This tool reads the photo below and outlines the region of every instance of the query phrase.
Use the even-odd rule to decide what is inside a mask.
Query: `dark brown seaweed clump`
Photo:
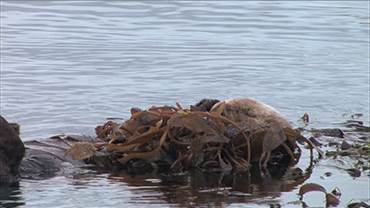
[[[225,107],[225,102],[218,103],[217,111],[208,111],[219,100],[202,101],[195,107],[191,106],[190,110],[184,109],[177,103],[177,107],[166,106],[158,107],[152,107],[147,110],[142,110],[135,108],[131,109],[132,117],[121,125],[110,120],[102,126],[96,126],[97,137],[105,141],[94,151],[93,146],[88,144],[76,144],[80,147],[73,147],[65,154],[71,154],[77,159],[86,159],[103,149],[102,145],[111,154],[110,158],[120,166],[137,170],[151,168],[158,169],[169,169],[173,171],[184,171],[195,168],[207,171],[223,171],[232,169],[247,170],[254,164],[263,167],[270,165],[284,165],[288,166],[296,164],[300,157],[301,151],[293,138],[298,138],[308,143],[311,149],[311,154],[314,147],[311,142],[289,127],[284,127],[278,122],[272,123],[269,127],[252,130],[244,130],[256,128],[250,127],[242,129],[236,122],[222,115]],[[238,131],[231,135],[226,132],[230,127]]]

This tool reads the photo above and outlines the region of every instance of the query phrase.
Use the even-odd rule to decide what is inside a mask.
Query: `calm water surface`
[[[19,2],[1,1],[1,114],[11,122],[21,123],[23,141],[45,138],[61,133],[94,135],[95,126],[103,124],[107,117],[129,118],[130,107],[148,108],[154,105],[173,105],[178,102],[185,107],[196,103],[203,98],[229,99],[235,97],[250,97],[271,105],[284,115],[296,126],[300,117],[305,113],[310,114],[312,128],[336,127],[333,123],[345,121],[353,114],[362,112],[364,124],[369,125],[369,2],[224,2],[220,1],[208,2],[105,2],[93,1]],[[92,173],[68,174],[41,181],[23,180],[19,188],[2,191],[3,204],[28,207],[116,207],[124,205],[141,207],[146,206],[190,206],[186,200],[200,194],[190,183],[179,184],[178,180],[192,180],[190,176],[179,177],[168,183],[169,179],[160,175],[150,175],[134,180],[127,175],[120,176],[104,173]],[[269,207],[269,204],[280,204],[287,207],[302,206],[291,202],[297,201],[297,188],[287,191],[259,191],[256,196],[215,194],[208,202],[196,198],[195,205],[253,207],[257,205]],[[317,164],[308,182],[319,182],[328,190],[340,185],[338,181],[346,177],[349,188],[356,181],[356,188],[342,190],[341,206],[346,206],[352,199],[365,200],[369,198],[369,177],[365,175],[355,179],[349,178],[347,173],[339,169],[330,169],[334,176],[323,178],[328,166],[323,162]],[[303,157],[301,168],[308,167]],[[322,206],[323,198],[317,206]]]

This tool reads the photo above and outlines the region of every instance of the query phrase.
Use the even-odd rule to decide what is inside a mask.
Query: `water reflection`
[[[23,199],[21,188],[18,186],[0,186],[0,207],[6,207],[10,208],[14,207],[18,207],[25,204],[24,197]]]
[[[25,181],[21,181],[21,186],[9,187],[1,187],[1,205],[7,207],[20,207],[23,205],[32,205],[34,203],[40,207],[49,207],[53,200],[57,200],[55,194],[62,198],[68,198],[72,206],[76,205],[73,199],[78,194],[82,194],[84,202],[89,200],[87,193],[94,193],[95,197],[98,197],[101,204],[108,204],[101,202],[113,200],[118,203],[123,200],[126,204],[130,204],[136,206],[147,206],[148,204],[186,206],[222,206],[240,203],[251,204],[262,203],[266,203],[272,206],[281,203],[278,199],[284,192],[289,192],[295,189],[305,182],[310,176],[312,172],[312,166],[310,166],[304,171],[297,167],[286,170],[286,167],[277,167],[273,166],[268,168],[269,174],[262,174],[258,169],[253,169],[249,172],[228,172],[208,173],[196,169],[188,172],[176,174],[152,172],[153,173],[140,174],[124,171],[114,171],[109,173],[101,170],[91,169],[83,169],[73,172],[67,172],[60,178],[55,177],[49,180],[48,179]],[[36,195],[43,195],[53,197],[41,203],[36,201],[41,198],[32,199],[36,196],[32,194],[33,191],[40,192]],[[36,190],[27,190],[31,187],[26,183],[31,183],[31,186],[38,184]],[[277,199],[264,202],[266,198],[273,199]]]
[[[206,173],[196,169],[182,174],[163,174],[153,173],[144,175],[130,174],[126,172],[121,172],[111,173],[108,178],[115,183],[119,182],[124,183],[129,187],[146,187],[145,191],[152,190],[147,187],[157,187],[153,190],[153,194],[160,192],[163,193],[158,195],[158,199],[164,200],[170,204],[177,204],[181,206],[223,206],[228,204],[241,203],[258,203],[262,201],[267,197],[275,198],[281,196],[282,193],[291,191],[306,181],[310,177],[312,170],[310,165],[305,172],[298,168],[292,168],[287,171],[283,168],[269,168],[269,174],[263,174],[258,170],[251,170],[250,172],[236,173]],[[272,206],[276,202],[271,202]]]

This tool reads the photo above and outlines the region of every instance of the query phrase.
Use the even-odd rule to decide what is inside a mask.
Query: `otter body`
[[[269,127],[273,123],[278,123],[284,127],[291,127],[291,124],[277,111],[271,107],[267,105],[252,99],[246,98],[234,98],[225,101],[224,116],[234,121],[240,125],[242,129],[249,130],[254,130]]]
[[[243,129],[247,131],[251,131],[255,130],[269,127],[272,123],[277,123],[283,127],[291,127],[291,124],[276,110],[269,106],[265,104],[249,98],[233,98],[225,101],[221,101],[213,99],[204,99],[194,106],[198,109],[196,110],[207,111],[217,111],[220,106],[225,105],[223,110],[222,115],[235,122]],[[233,126],[229,126],[229,130],[228,131],[236,133],[239,132]],[[230,136],[234,133],[232,133],[228,135]]]
[[[24,156],[25,152],[25,147],[16,130],[17,128],[19,131],[19,126],[9,124],[0,114],[0,184],[16,182],[19,180],[19,170],[20,162]]]
[[[64,157],[67,150],[75,143],[81,141],[93,143],[100,141],[92,137],[80,136],[55,136],[50,138],[37,141],[27,141],[23,143],[19,136],[19,125],[15,124],[9,124],[0,114],[0,185],[8,185],[17,184],[21,178],[39,179],[54,176],[59,172],[61,172],[67,168],[78,167],[86,167],[91,165],[87,163],[94,163],[94,166],[105,166],[104,161],[100,163],[101,159],[97,161],[88,161],[73,160],[70,156]]]
[[[65,157],[66,151],[77,142],[82,141],[94,143],[96,139],[88,137],[80,136],[55,136],[50,138],[37,141],[27,141],[24,143],[26,148],[25,156],[21,162],[19,170],[21,178],[38,179],[43,178],[47,178],[51,176],[54,176],[58,173],[68,168],[82,167],[86,167],[90,166],[84,161],[80,160],[75,160],[69,156]]]

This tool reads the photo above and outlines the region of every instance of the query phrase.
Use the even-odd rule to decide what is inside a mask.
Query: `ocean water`
[[[94,135],[94,128],[104,123],[108,117],[130,118],[131,107],[148,108],[152,106],[173,105],[178,102],[186,108],[204,98],[215,98],[223,100],[235,97],[250,97],[272,106],[284,115],[296,127],[300,125],[299,120],[304,113],[310,114],[310,126],[314,128],[338,127],[334,124],[350,119],[351,114],[361,113],[365,126],[369,124],[369,2],[363,1],[340,2],[212,1],[193,2],[183,1],[126,1],[30,1],[25,2],[1,1],[1,98],[1,114],[10,122],[20,123],[22,140],[44,139],[57,134],[79,134]],[[121,179],[129,176],[113,176],[107,173],[88,173],[77,179],[68,175],[40,181],[24,180],[19,188],[11,188],[2,194],[6,206],[43,207],[115,207],[125,205],[141,207],[146,206],[207,206],[206,202],[183,203],[175,197],[168,197],[167,191],[180,196],[190,191],[190,198],[196,195],[190,183],[183,187],[174,182],[169,187],[162,176],[152,175],[137,179],[140,187]],[[277,196],[263,190],[261,196],[242,196],[226,197],[221,194],[210,198],[210,206],[237,206],[252,207],[258,204],[262,206],[279,203],[288,207],[297,205],[288,202],[298,200],[297,189],[278,192]],[[309,181],[323,180],[329,189],[334,188],[340,177],[347,177],[348,173],[335,169],[337,175],[325,180],[319,179],[328,167],[319,163]],[[344,205],[353,198],[368,198],[368,177],[364,176],[346,182],[356,181],[360,191],[343,194]]]

